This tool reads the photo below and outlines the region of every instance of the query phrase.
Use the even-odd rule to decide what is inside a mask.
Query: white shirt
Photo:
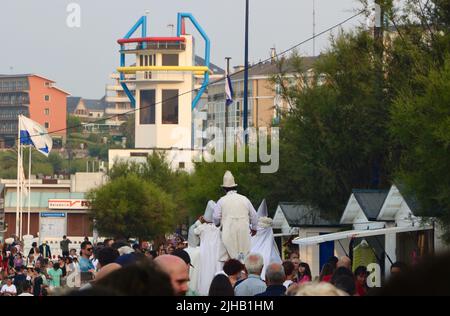
[[[286,289],[289,288],[290,285],[294,283],[292,280],[286,280],[283,284],[283,285]]]
[[[17,290],[14,284],[11,284],[11,286],[9,286],[6,284],[4,285],[3,285],[0,292],[3,293],[7,293],[16,294],[17,292]]]
[[[258,221],[258,217],[256,211],[250,201],[250,200],[247,199],[247,207],[250,213],[250,224],[253,230],[257,230]],[[213,220],[215,225],[219,225],[221,221],[222,217],[222,208],[221,201],[223,199],[219,199],[219,200],[216,204],[213,214]],[[238,192],[234,190],[226,192],[226,195],[236,194]]]
[[[19,295],[17,296],[34,296],[34,295],[30,293],[25,292]]]

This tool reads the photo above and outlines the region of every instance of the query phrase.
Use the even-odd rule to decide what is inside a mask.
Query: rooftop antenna
[[[174,26],[175,28],[174,24],[168,24],[167,27],[170,28],[171,28],[171,35],[173,38],[174,34]]]
[[[315,53],[315,44],[316,30],[315,13],[315,1],[317,0],[313,0],[313,56],[317,55]]]

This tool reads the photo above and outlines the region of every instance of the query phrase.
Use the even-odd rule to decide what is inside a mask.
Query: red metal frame
[[[145,37],[143,38],[134,38],[124,39],[120,39],[117,41],[119,44],[132,43],[151,42],[185,42],[185,38],[183,37]]]

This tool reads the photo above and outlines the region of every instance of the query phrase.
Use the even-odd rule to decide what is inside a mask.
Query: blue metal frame
[[[182,20],[184,18],[188,18],[193,24],[205,41],[205,65],[209,70],[210,62],[210,41],[207,35],[203,29],[191,13],[178,13],[177,22],[177,36],[179,37],[181,36]],[[201,97],[205,91],[209,83],[209,73],[207,70],[204,74],[204,79],[202,85],[192,103],[192,110],[196,107]]]
[[[136,31],[140,26],[141,28],[141,37],[146,37],[147,35],[147,18],[146,16],[142,16],[129,31],[123,38],[127,39],[131,37]],[[130,99],[131,105],[134,109],[136,106],[136,102],[135,98],[127,86],[125,82],[121,82],[121,85],[129,99]],[[124,47],[123,43],[121,46],[120,63],[120,67],[125,67],[125,53],[123,53]],[[120,81],[124,80],[126,78],[125,77],[124,73],[120,73]],[[143,48],[146,48],[147,43],[143,43]]]

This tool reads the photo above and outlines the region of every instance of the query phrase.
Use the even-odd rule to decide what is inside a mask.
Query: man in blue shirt
[[[265,282],[260,277],[263,267],[264,263],[263,258],[260,254],[254,253],[250,253],[245,259],[244,263],[247,271],[248,275],[247,279],[246,279],[235,286],[235,296],[253,296],[260,293],[265,292],[267,287]]]
[[[81,272],[90,272],[94,273],[95,269],[93,264],[89,258],[91,257],[93,251],[93,247],[90,241],[85,241],[81,243],[81,256],[79,260],[80,273]]]

